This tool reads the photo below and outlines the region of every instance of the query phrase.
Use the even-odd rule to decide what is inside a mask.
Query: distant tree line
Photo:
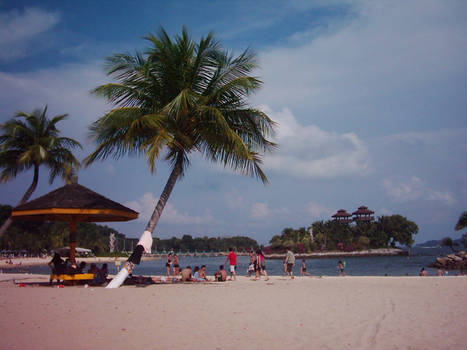
[[[24,221],[14,221],[2,237],[0,237],[0,250],[26,250],[32,253],[39,253],[66,246],[69,246],[69,223],[65,222],[46,222]],[[112,232],[116,237],[116,245],[121,251],[125,238],[127,241],[127,246],[130,246],[130,239],[126,239],[124,235],[109,227],[92,223],[77,223],[77,246],[92,249],[95,254],[109,253],[109,237]],[[0,205],[0,224],[4,222],[10,215],[12,207],[7,205]]]
[[[14,221],[0,240],[0,250],[26,250],[32,253],[48,252],[55,248],[69,246],[69,222],[45,222],[23,221]],[[190,235],[183,235],[182,239],[174,237],[167,239],[154,239],[152,250],[160,252],[166,251],[187,252],[194,252],[227,251],[230,246],[239,251],[244,251],[258,248],[257,241],[248,237],[239,236],[226,238],[220,237],[198,237],[194,238]],[[138,238],[128,238],[123,234],[109,227],[92,223],[77,223],[77,246],[92,249],[96,255],[109,254],[109,234],[115,234],[115,252],[131,252],[138,242]],[[12,207],[8,205],[0,205],[0,226],[10,215]]]
[[[280,235],[273,236],[270,241],[270,246],[265,248],[266,252],[283,252],[288,246],[300,253],[324,250],[340,250],[349,251],[373,248],[378,248],[395,247],[396,243],[403,245],[411,246],[414,242],[413,237],[418,231],[418,226],[413,222],[400,215],[393,215],[391,216],[381,216],[376,221],[345,223],[333,220],[314,222],[308,229],[304,227],[297,229],[289,228],[285,228]],[[310,233],[311,228],[312,236]]]
[[[257,241],[251,238],[243,236],[225,237],[197,237],[193,238],[191,235],[185,234],[181,239],[179,238],[173,237],[169,239],[160,239],[156,238],[153,243],[153,246],[157,252],[169,251],[173,250],[177,252],[214,252],[227,251],[229,247],[231,247],[238,251],[247,251],[258,248],[258,244]]]

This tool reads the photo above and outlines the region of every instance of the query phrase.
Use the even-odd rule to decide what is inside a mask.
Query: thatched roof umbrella
[[[94,222],[127,221],[138,218],[138,213],[87,188],[78,184],[76,176],[71,183],[57,189],[45,195],[30,201],[13,209],[11,216],[13,220],[50,221],[63,221],[70,222],[70,261],[75,265],[76,233],[76,226],[77,222]]]

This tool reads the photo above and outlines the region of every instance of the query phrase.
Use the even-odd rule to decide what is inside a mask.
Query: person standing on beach
[[[173,257],[173,275],[174,277],[179,275],[180,271],[179,261],[178,257],[174,252]]]
[[[286,255],[285,262],[287,266],[287,274],[292,278],[290,279],[294,279],[293,270],[293,268],[295,264],[295,257],[290,247],[287,247],[287,251]]]
[[[226,264],[228,261],[230,265],[230,280],[236,280],[236,272],[237,256],[232,247],[229,247],[229,253],[224,264]]]
[[[261,274],[265,276],[265,281],[267,281],[270,279],[269,278],[266,271],[265,260],[263,253],[260,248],[256,252],[256,259],[257,257],[256,264],[256,276],[255,280],[261,279],[260,278],[260,276]]]
[[[167,254],[166,265],[167,277],[170,277],[170,271],[172,263],[172,252],[169,252],[168,256]]]
[[[256,257],[253,251],[254,250],[250,250],[249,254],[250,260],[248,268],[248,277],[251,277],[252,274],[254,274],[256,269],[255,268],[256,261]]]

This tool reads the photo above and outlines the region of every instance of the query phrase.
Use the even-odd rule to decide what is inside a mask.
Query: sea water
[[[434,262],[437,256],[449,253],[449,251],[444,252],[438,249],[433,251],[425,251],[418,249],[411,252],[417,255],[405,256],[383,257],[356,257],[334,258],[306,259],[307,272],[315,276],[337,276],[339,272],[337,265],[339,260],[345,261],[345,271],[347,275],[356,276],[415,276],[419,274],[421,268],[425,267],[430,275],[436,275],[436,269],[426,268],[429,264]],[[226,263],[226,257],[202,257],[204,256],[191,257],[179,256],[179,263],[181,268],[188,266],[192,267],[206,265],[208,275],[212,275],[220,267],[218,266]],[[140,265],[135,266],[133,273],[135,275],[166,275],[165,259],[160,260],[146,261],[142,261]],[[46,266],[33,266],[4,270],[4,272],[15,273],[21,272],[45,274],[50,274],[50,269]],[[266,260],[266,269],[269,275],[282,275],[284,270],[282,260]],[[238,256],[237,261],[237,275],[247,275],[247,270],[249,263],[249,256]],[[114,274],[118,271],[114,263],[108,262],[109,274]],[[296,259],[296,263],[294,269],[294,274],[299,275],[301,263],[301,259]],[[228,270],[228,265],[226,264],[224,269]]]

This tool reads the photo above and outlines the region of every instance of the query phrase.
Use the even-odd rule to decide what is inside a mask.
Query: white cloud
[[[61,131],[68,136],[77,138],[80,142],[85,140],[88,125],[103,115],[104,111],[110,107],[105,101],[90,94],[90,90],[106,81],[101,62],[89,62],[78,64],[68,64],[54,68],[25,73],[8,73],[0,72],[0,112],[3,118],[11,116],[18,110],[29,112],[37,108],[43,108],[47,103],[49,116],[65,113],[69,113],[69,119],[61,125]]]
[[[310,201],[307,205],[307,211],[311,216],[312,218],[329,217],[332,215],[333,211],[329,208],[319,203],[314,201]]]
[[[244,208],[245,204],[245,201],[243,197],[237,193],[233,192],[232,192],[226,195],[226,202],[229,209],[234,210]]]
[[[207,212],[204,216],[192,216],[186,212],[181,212],[170,203],[167,203],[160,218],[160,223],[177,224],[205,224],[214,222],[214,218]],[[136,200],[125,203],[124,205],[140,213],[138,220],[148,221],[150,218],[157,203],[158,199],[152,193],[148,192],[143,195],[143,196]]]
[[[35,8],[25,8],[24,12],[13,10],[7,13],[0,14],[0,46],[3,50],[0,50],[0,60],[8,60],[26,56],[31,45],[35,44],[33,41],[40,35],[54,27],[60,21],[60,14],[53,12],[48,12]]]
[[[395,200],[401,202],[422,200],[433,201],[438,201],[443,203],[446,205],[451,206],[457,202],[451,193],[447,191],[442,192],[431,188],[426,185],[423,180],[416,176],[413,176],[409,179],[404,180],[402,179],[397,179],[387,178],[383,179],[382,183],[388,195]]]
[[[262,218],[266,217],[270,214],[270,210],[268,205],[267,203],[259,202],[255,202],[251,207],[250,212],[250,216],[254,218]]]
[[[301,125],[289,109],[285,108],[279,112],[275,112],[265,105],[262,109],[274,120],[279,124],[277,135],[277,141],[280,147],[273,155],[265,155],[264,168],[279,172],[302,177],[319,178],[329,178],[352,175],[366,175],[370,169],[370,162],[369,153],[365,144],[355,133],[340,134],[323,130],[315,125]]]
[[[381,128],[377,120],[393,127],[394,123],[401,122],[417,127],[427,119],[427,114],[433,114],[432,105],[440,106],[464,90],[459,84],[466,71],[466,48],[464,39],[467,34],[464,16],[467,10],[465,2],[450,2],[451,7],[440,1],[405,1],[391,2],[364,1],[353,3],[352,17],[337,16],[327,23],[327,32],[316,32],[316,28],[307,29],[302,33],[294,33],[293,38],[300,38],[300,44],[292,47],[275,47],[260,53],[261,70],[259,74],[264,81],[264,86],[255,99],[276,108],[290,107],[301,120],[316,120],[322,125],[334,125],[343,129],[358,128],[364,130]],[[449,97],[441,97],[450,91],[454,93]],[[443,115],[443,118],[460,118],[455,116]],[[381,133],[386,129],[377,129]]]

